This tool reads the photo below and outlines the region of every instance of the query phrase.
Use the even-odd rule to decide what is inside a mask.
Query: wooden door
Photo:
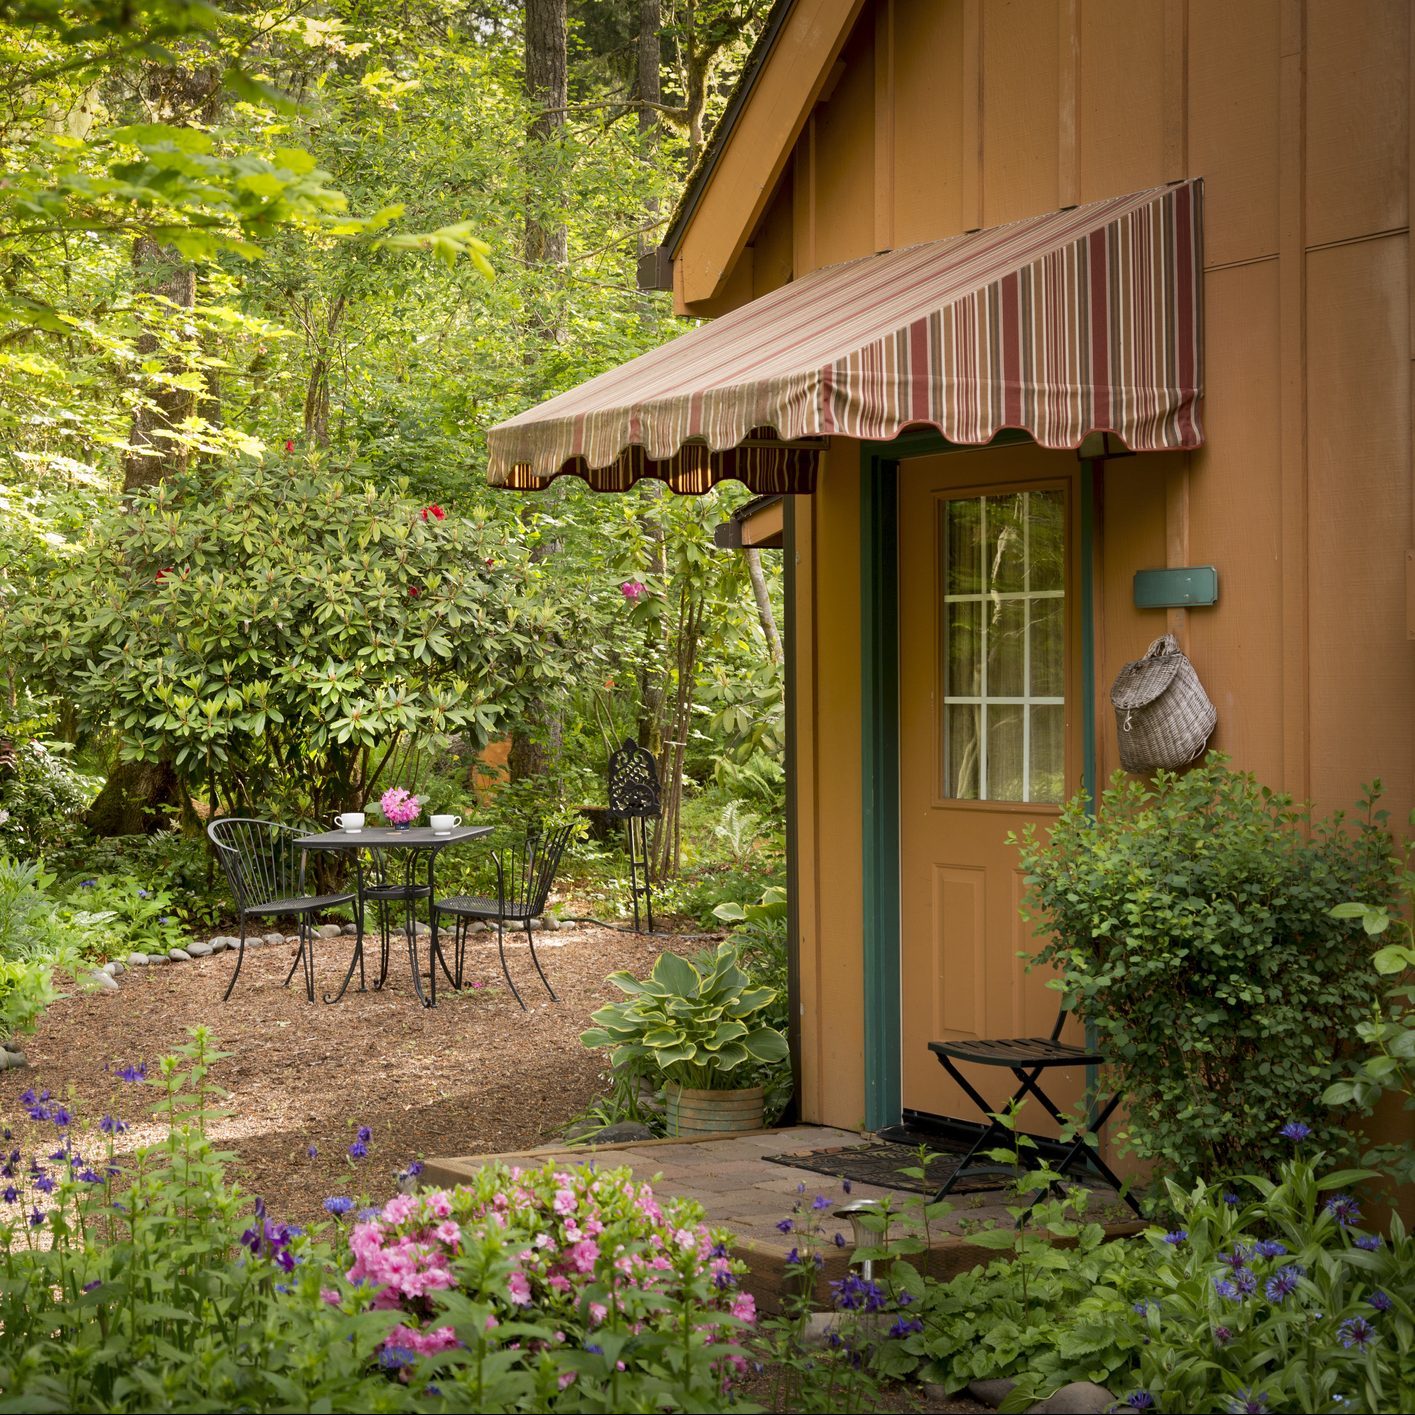
[[[904,1109],[978,1121],[977,1110],[926,1049],[930,1040],[1047,1035],[1054,1021],[1059,997],[1018,955],[1031,946],[1031,933],[1017,912],[1025,887],[1008,834],[1033,823],[1043,829],[1082,782],[1077,555],[1079,468],[1075,456],[1025,444],[906,460],[900,473],[900,760],[902,1101]],[[972,1067],[970,1077],[992,1104],[1001,1106],[1014,1088],[1010,1071]],[[1047,1090],[1066,1105],[1081,1097],[1084,1075],[1051,1075]],[[1049,1135],[1056,1129],[1033,1103],[1023,1115],[1022,1128]]]

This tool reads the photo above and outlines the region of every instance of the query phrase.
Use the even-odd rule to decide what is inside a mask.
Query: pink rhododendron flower
[[[620,588],[624,598],[632,604],[637,602],[647,590],[647,584],[632,579],[621,584]]]

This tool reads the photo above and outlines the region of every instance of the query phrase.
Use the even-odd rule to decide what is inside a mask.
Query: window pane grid
[[[1061,580],[1063,507],[1060,491],[999,494],[942,501],[940,601],[944,607],[941,652],[944,797],[1030,801],[1060,801],[1064,775],[1062,718],[1036,710],[1064,708],[1065,698],[1059,692],[1064,651],[1063,589],[1043,588]],[[976,683],[974,692],[948,691]],[[979,606],[971,615],[962,607]]]

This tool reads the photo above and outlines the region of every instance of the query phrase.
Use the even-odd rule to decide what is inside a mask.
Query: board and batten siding
[[[811,30],[812,55],[824,65],[800,113],[769,83],[770,113],[748,106],[728,148],[770,156],[771,190],[713,191],[679,246],[681,309],[711,315],[822,265],[1191,176],[1205,178],[1206,446],[1194,454],[1113,459],[1101,473],[1096,583],[1098,763],[1102,778],[1118,764],[1107,689],[1118,669],[1167,628],[1181,635],[1219,710],[1215,744],[1262,778],[1328,810],[1353,804],[1363,783],[1380,776],[1396,822],[1415,804],[1415,643],[1406,636],[1406,552],[1415,547],[1411,399],[1415,330],[1410,234],[1415,53],[1409,0],[874,0],[853,6],[819,0],[819,10],[856,17],[842,47]],[[831,449],[815,497],[797,501],[798,746],[804,1118],[848,1126],[862,1120],[859,594],[859,454],[853,443]],[[1208,610],[1136,611],[1130,581],[1137,568],[1203,563],[1219,567],[1221,602]],[[734,257],[725,213],[734,198],[745,229]]]

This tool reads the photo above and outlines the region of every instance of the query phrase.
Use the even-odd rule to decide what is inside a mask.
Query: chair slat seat
[[[251,916],[295,915],[320,911],[353,901],[357,896],[352,893],[338,893],[322,895],[286,898],[250,905],[244,912]]]
[[[976,1064],[1010,1067],[1047,1068],[1059,1066],[1103,1064],[1105,1059],[1102,1054],[1046,1038],[1012,1038],[995,1040],[975,1040],[929,1043],[929,1050],[939,1056],[946,1056]]]
[[[530,903],[508,900],[504,906],[494,899],[483,896],[467,895],[456,895],[438,901],[437,906],[439,911],[471,918],[495,918],[499,915],[504,918],[522,920],[534,917]]]

